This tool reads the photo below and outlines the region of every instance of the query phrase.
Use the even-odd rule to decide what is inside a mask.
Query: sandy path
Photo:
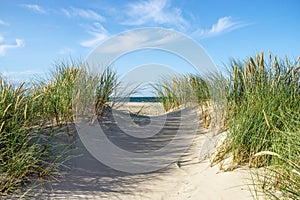
[[[64,176],[57,181],[50,184],[45,184],[43,190],[34,190],[35,198],[40,199],[135,199],[253,199],[247,185],[251,183],[250,176],[246,169],[240,169],[233,172],[220,172],[217,166],[210,168],[208,160],[200,162],[198,158],[200,150],[208,133],[200,124],[199,130],[197,134],[194,138],[193,143],[180,159],[180,168],[174,163],[163,169],[151,173],[139,174],[133,174],[117,171],[102,164],[89,154],[77,136],[73,138],[76,147],[72,152],[73,155],[80,155],[66,162],[68,168],[65,172]],[[142,145],[133,145],[128,141],[126,137],[122,137],[122,131],[119,130],[115,122],[109,117],[104,117],[101,122],[106,124],[107,130],[114,134],[109,138],[115,141],[118,145],[127,150],[140,152],[152,150],[164,146],[166,140],[173,138],[174,127],[176,127],[178,112],[170,113],[166,126],[161,133],[149,140],[142,141]],[[190,137],[189,132],[189,127],[195,125],[199,120],[194,119],[185,124],[186,137]],[[178,142],[177,150],[183,147],[179,144],[185,141],[184,139]],[[143,123],[148,118],[142,118],[138,123]],[[136,162],[145,162],[146,157]],[[154,118],[153,121],[160,121],[160,118]],[[165,155],[160,159],[169,159]]]

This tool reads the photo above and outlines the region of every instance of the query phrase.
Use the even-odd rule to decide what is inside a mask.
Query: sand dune
[[[74,157],[65,163],[69,167],[64,169],[64,175],[59,180],[44,184],[42,188],[35,189],[33,193],[37,199],[120,199],[224,199],[253,199],[247,187],[251,184],[251,180],[248,170],[245,168],[239,169],[232,172],[220,172],[218,166],[210,167],[209,159],[199,160],[199,153],[207,137],[210,133],[204,129],[197,119],[194,117],[180,127],[184,130],[185,135],[176,141],[177,145],[170,154],[177,155],[176,152],[180,152],[179,162],[174,162],[163,168],[157,171],[138,174],[123,172],[115,170],[97,161],[87,150],[77,135],[71,138],[75,148],[70,153]],[[114,111],[114,116],[118,118],[118,123],[113,119],[111,115],[107,115],[98,121],[106,129],[107,137],[117,145],[128,151],[146,153],[150,151],[154,151],[161,148],[174,139],[174,130],[178,129],[178,117],[184,113],[183,111],[177,111],[167,114],[167,119],[164,127],[159,133],[152,137],[148,138],[141,138],[134,140],[125,136],[118,126],[119,120],[127,120],[123,117],[129,114],[121,111]],[[134,161],[139,167],[144,163],[148,164],[149,159],[153,159],[153,163],[162,164],[169,159],[168,154],[164,154],[157,158],[141,157]],[[157,123],[161,121],[160,115],[152,118],[143,117],[131,118],[134,125],[142,126],[150,122]],[[199,130],[196,135],[191,137],[189,126],[198,126]],[[183,142],[192,141],[192,143],[187,150],[182,153],[184,147]],[[63,137],[59,141],[70,140]]]

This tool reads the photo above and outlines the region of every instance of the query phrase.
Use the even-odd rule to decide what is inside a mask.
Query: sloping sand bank
[[[178,164],[173,163],[166,167],[157,171],[141,174],[133,174],[118,171],[104,165],[94,158],[85,148],[78,136],[73,136],[74,148],[70,154],[77,156],[64,163],[69,167],[64,170],[64,175],[57,180],[44,185],[42,189],[40,188],[33,190],[34,194],[37,199],[135,199],[211,199],[253,199],[248,189],[248,185],[252,184],[250,175],[247,169],[239,169],[232,172],[220,172],[218,166],[210,167],[210,163],[207,159],[203,161],[199,162],[199,153],[202,146],[209,133],[203,128],[202,124],[198,124],[200,129],[193,139],[193,143],[180,158]],[[108,114],[99,121],[107,127],[108,137],[122,148],[131,151],[141,152],[161,148],[170,139],[174,138],[173,133],[177,126],[179,113],[176,111],[169,114],[164,128],[160,133],[148,140],[143,141],[141,146],[132,140],[128,141],[123,135],[116,122]],[[194,125],[200,120],[190,119],[188,123],[184,124],[183,129],[186,133],[186,137],[190,137],[189,127]],[[140,117],[133,120],[136,124],[143,123],[150,118]],[[174,150],[181,150],[182,144],[186,138],[182,138],[177,141],[178,145]],[[125,113],[116,110],[115,114],[121,116]],[[143,159],[152,159],[146,157],[136,162],[146,162]],[[150,119],[154,121],[160,121],[159,117]],[[168,159],[168,155],[163,155],[162,159]],[[63,137],[60,141],[64,141]]]

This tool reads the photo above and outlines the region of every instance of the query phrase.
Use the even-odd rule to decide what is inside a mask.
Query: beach
[[[119,103],[116,103],[114,107],[115,107],[115,109],[130,113],[143,115],[154,116],[161,115],[165,113],[163,106],[160,102],[123,102]]]
[[[76,1],[72,0],[58,1],[27,0],[23,1],[3,1],[0,10],[0,199],[74,199],[169,200],[243,199],[300,199],[300,50],[299,46],[300,22],[299,1],[215,1],[159,0],[142,0],[114,1],[104,0]]]

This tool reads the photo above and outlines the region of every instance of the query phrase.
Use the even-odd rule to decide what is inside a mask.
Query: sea
[[[128,97],[130,98],[125,98],[119,99],[119,101],[134,102],[159,102],[160,99],[157,97]],[[110,98],[110,101],[118,101],[118,98]]]

